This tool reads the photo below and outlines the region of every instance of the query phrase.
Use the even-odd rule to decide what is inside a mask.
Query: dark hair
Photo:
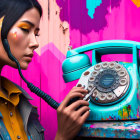
[[[4,16],[4,19],[2,25],[1,34],[1,38],[2,40],[7,38],[8,33],[11,28],[18,19],[28,10],[35,7],[39,12],[41,18],[42,14],[42,9],[40,5],[37,0],[0,0],[0,18]]]

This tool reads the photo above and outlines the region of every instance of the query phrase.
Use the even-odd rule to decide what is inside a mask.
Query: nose
[[[39,46],[39,44],[35,35],[33,34],[30,38],[30,42],[29,46],[34,49],[38,48]]]

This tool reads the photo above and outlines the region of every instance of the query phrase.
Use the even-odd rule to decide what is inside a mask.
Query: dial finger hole
[[[119,82],[121,83],[119,84],[123,86],[127,84],[127,80],[124,78],[122,80],[121,78]]]
[[[110,68],[114,68],[115,66],[115,62],[110,62],[109,65]]]
[[[93,82],[95,79],[95,77],[90,77],[89,80],[91,82]]]
[[[108,62],[104,62],[103,64],[102,62],[102,68],[104,68],[104,69],[108,67]]]
[[[96,90],[94,90],[92,96],[93,98],[98,97],[96,96],[100,93]]]
[[[95,71],[96,70],[100,70],[101,69],[101,65],[99,64],[98,64],[94,66]]]
[[[105,93],[101,93],[99,99],[103,101],[104,100],[105,100],[107,95]]]
[[[126,73],[123,69],[123,71],[119,71],[118,74],[118,75],[122,77],[126,75]]]
[[[91,89],[95,86],[93,84],[89,84],[88,86],[88,90],[91,91]]]
[[[84,71],[84,76],[90,75],[88,74],[91,72],[87,71],[85,73]]]
[[[122,66],[120,65],[116,65],[115,68],[116,71],[120,71],[122,68]]]
[[[114,96],[113,97],[113,93],[108,93],[107,95],[107,99],[110,100],[112,100]]]
[[[93,71],[92,74],[93,76],[97,76],[98,74],[98,72],[97,71]]]
[[[78,84],[77,87],[82,87],[82,84]]]

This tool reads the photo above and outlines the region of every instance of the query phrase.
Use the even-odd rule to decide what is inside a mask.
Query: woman
[[[42,10],[39,4],[36,0],[0,0],[0,72],[5,65],[8,65],[17,69],[17,65],[9,58],[5,49],[4,50],[4,46],[3,40],[7,40],[9,44],[12,55],[16,58],[20,65],[22,69],[27,69],[28,65],[31,61],[33,56],[33,52],[39,45],[36,39],[38,35],[39,31],[39,25],[40,19],[42,15]],[[0,140],[2,139],[6,140],[23,139],[40,140],[44,139],[44,130],[38,121],[38,117],[37,110],[27,101],[32,98],[19,86],[4,77],[0,76],[0,127]],[[55,140],[72,140],[78,133],[82,125],[88,116],[89,112],[88,102],[81,100],[76,101],[68,106],[68,104],[72,98],[77,97],[83,98],[85,93],[88,91],[80,87],[74,87],[65,98],[63,102],[60,105],[57,110],[58,128],[56,135]],[[81,107],[77,109],[80,105]]]

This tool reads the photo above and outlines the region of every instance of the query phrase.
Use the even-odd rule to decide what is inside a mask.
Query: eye
[[[39,34],[35,34],[36,37],[39,37],[41,35]]]
[[[39,31],[40,30],[36,30],[34,33],[36,37],[40,36]]]
[[[29,33],[29,29],[21,28],[21,30],[27,33]]]

